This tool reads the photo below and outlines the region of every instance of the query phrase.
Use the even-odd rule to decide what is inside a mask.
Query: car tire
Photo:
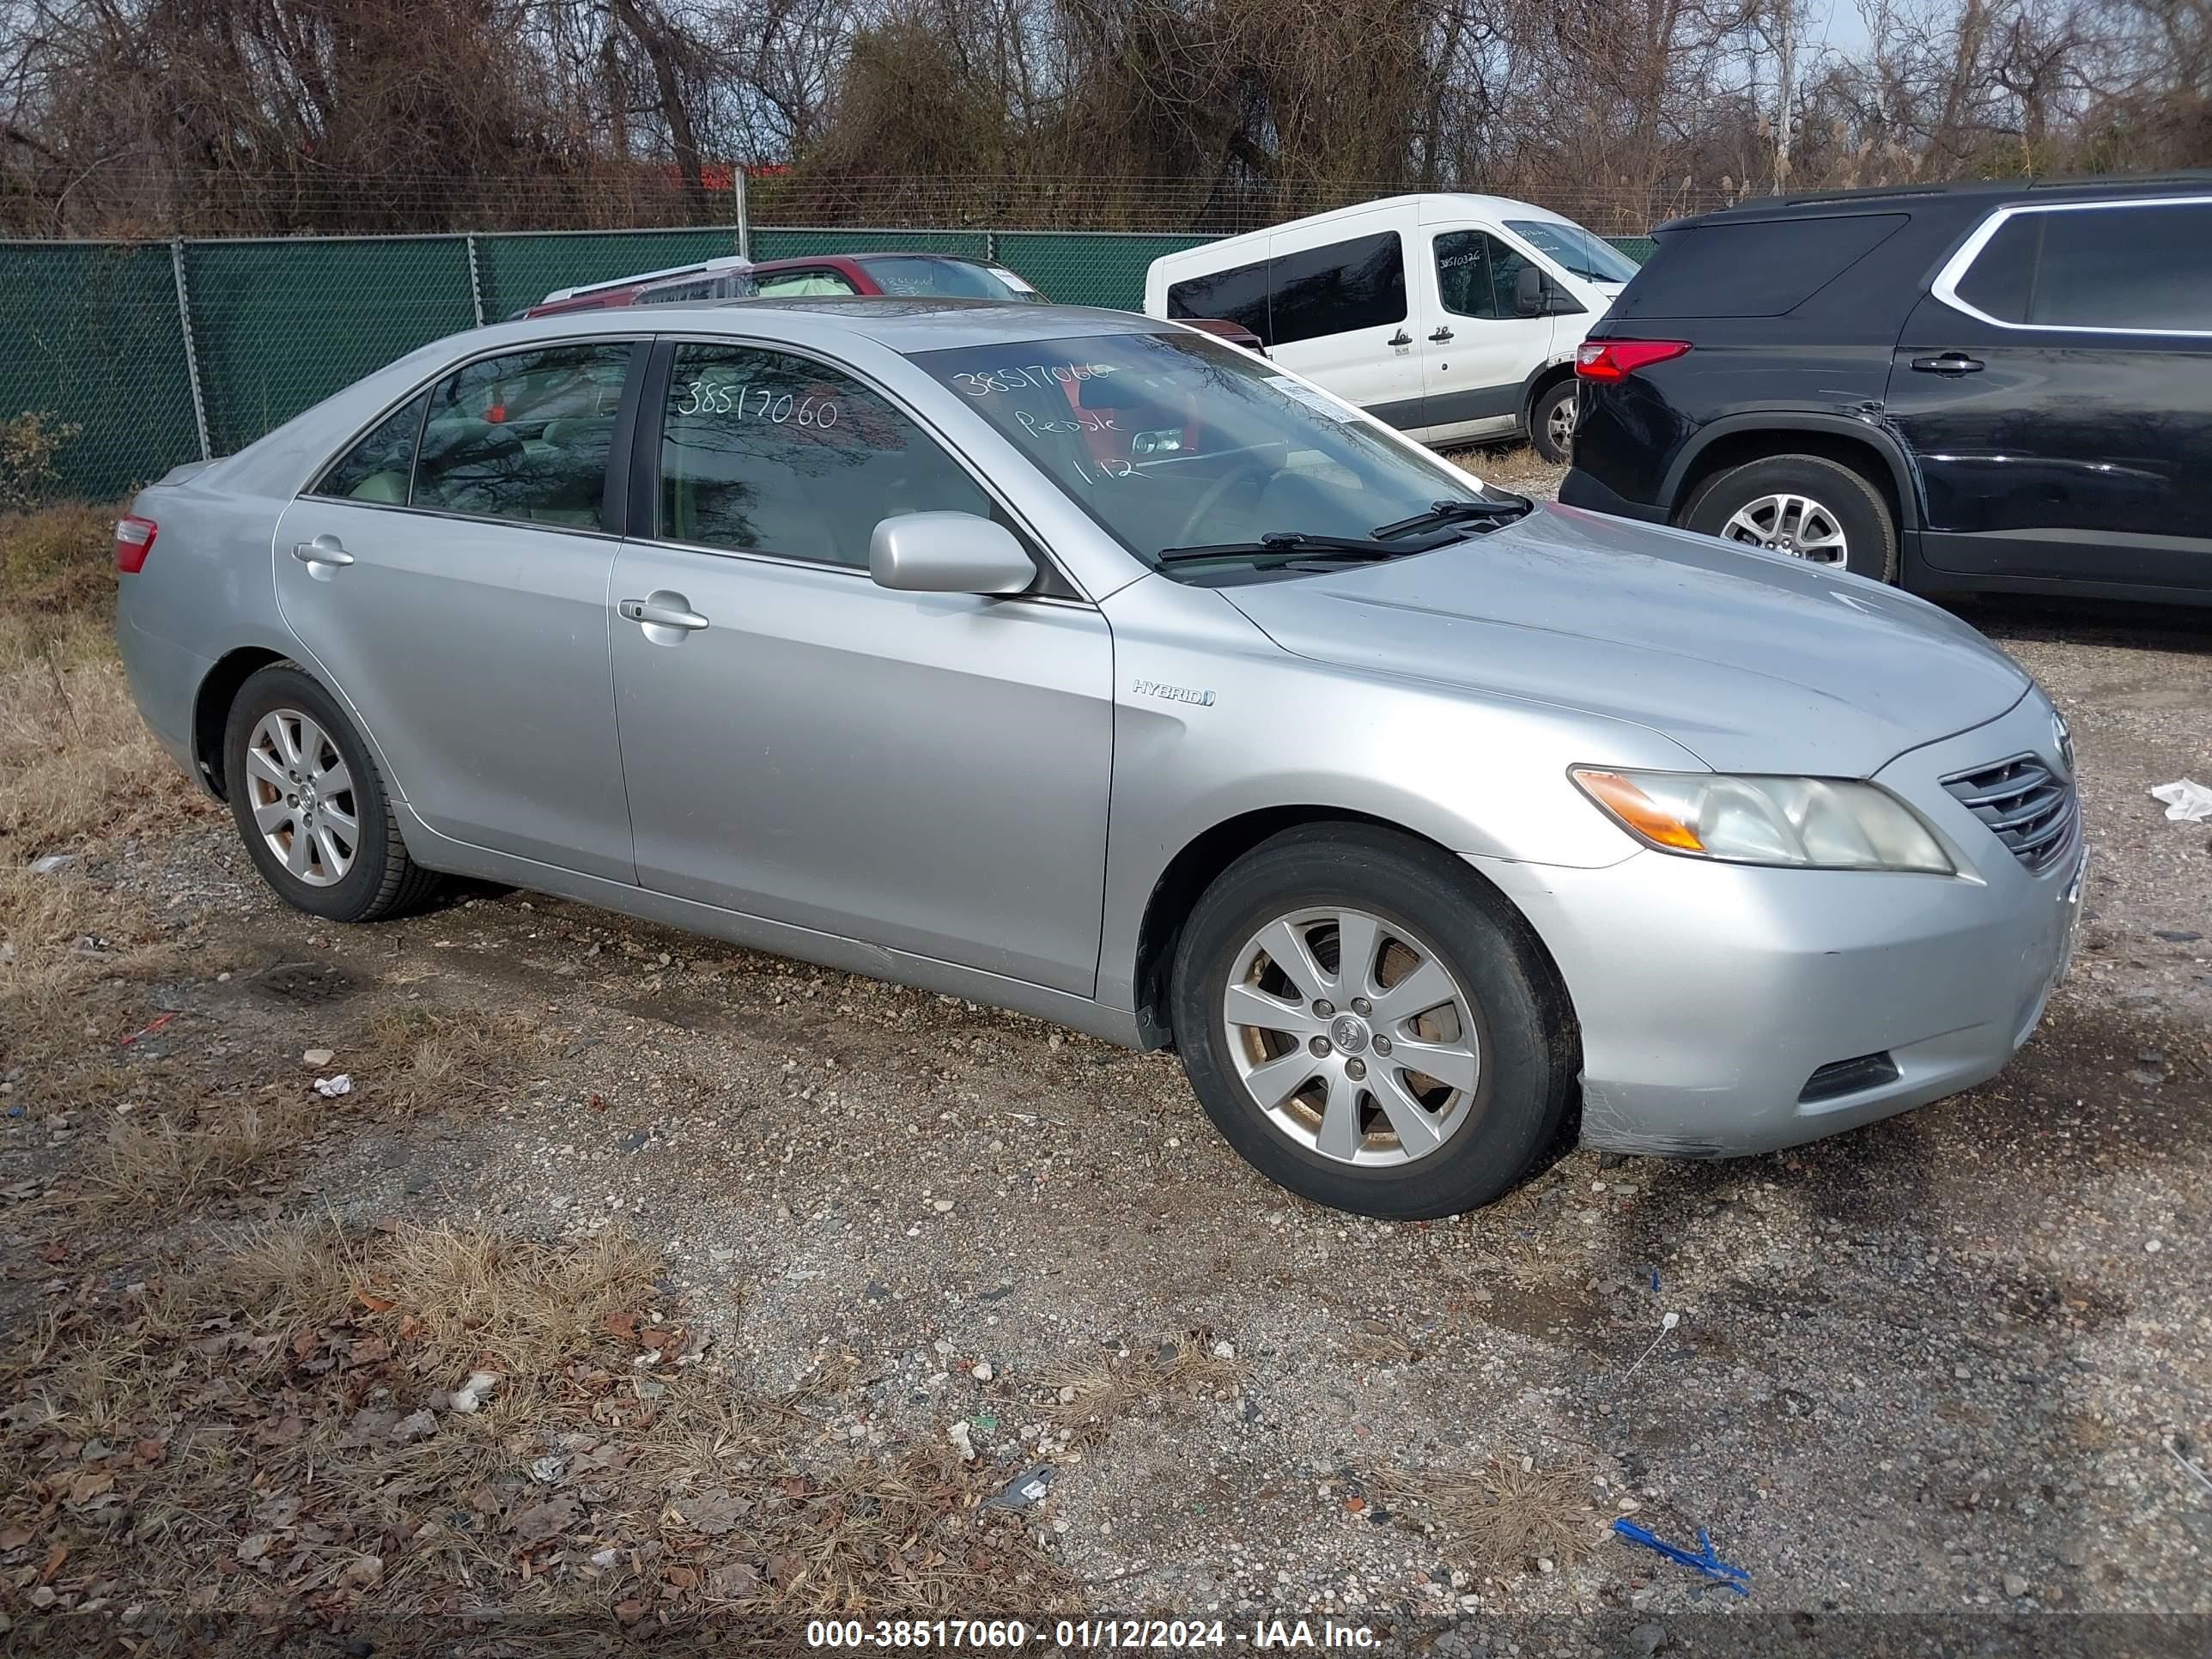
[[[1577,415],[1577,383],[1571,378],[1559,381],[1540,392],[1531,404],[1528,422],[1530,442],[1538,455],[1547,463],[1564,465],[1571,460],[1573,431]]]
[[[1483,1206],[1513,1188],[1559,1143],[1579,1073],[1579,1036],[1540,945],[1522,920],[1457,859],[1414,838],[1369,825],[1301,827],[1273,838],[1238,860],[1207,887],[1182,931],[1172,972],[1172,1025],[1189,1081],[1210,1118],[1245,1160],[1285,1188],[1330,1208],[1395,1220],[1441,1217]],[[1344,969],[1346,937],[1367,938],[1379,945],[1359,979]],[[1263,943],[1268,936],[1297,967],[1285,973]],[[1421,1073],[1405,1062],[1416,1054],[1440,1073]],[[1417,1006],[1441,987],[1449,998]],[[1231,1008],[1259,1023],[1232,1022]]]
[[[366,922],[400,915],[430,899],[442,878],[414,863],[401,839],[374,758],[336,699],[295,665],[280,664],[260,669],[243,684],[231,708],[224,736],[225,781],[233,815],[249,855],[270,886],[289,903],[310,915],[342,922]]]
[[[1894,582],[1897,573],[1898,530],[1890,507],[1880,490],[1859,472],[1833,459],[1809,454],[1785,454],[1769,457],[1723,471],[1701,484],[1691,496],[1678,521],[1686,528],[1786,552],[1880,581]],[[1841,538],[1841,558],[1822,558],[1816,547],[1831,545],[1831,536]]]

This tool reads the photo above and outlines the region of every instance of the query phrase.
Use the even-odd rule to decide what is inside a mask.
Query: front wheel
[[[1224,1136],[1254,1166],[1293,1192],[1328,1206],[1388,1218],[1427,1218],[1479,1207],[1516,1186],[1559,1138],[1579,1065],[1573,1024],[1527,926],[1455,859],[1412,838],[1357,824],[1295,830],[1271,840],[1229,868],[1203,896],[1183,932],[1173,973],[1174,1030],[1194,1092]]]
[[[1577,414],[1577,382],[1568,378],[1548,387],[1536,396],[1530,410],[1530,437],[1533,447],[1543,460],[1558,465],[1571,462]]]
[[[262,668],[241,686],[227,721],[224,747],[226,792],[246,850],[265,880],[287,902],[309,914],[340,922],[369,921],[404,913],[430,897],[441,878],[414,865],[398,834],[374,757],[336,699],[301,670],[287,664]]]

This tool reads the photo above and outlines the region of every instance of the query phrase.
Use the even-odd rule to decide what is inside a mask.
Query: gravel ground
[[[2094,853],[2078,963],[2038,1035],[2003,1076],[1972,1093],[1794,1153],[1703,1166],[1572,1153],[1506,1202],[1449,1223],[1388,1225],[1316,1210],[1266,1184],[1218,1141],[1168,1057],[1133,1055],[1025,1018],[779,961],[526,894],[484,894],[386,927],[334,930],[277,905],[218,820],[118,867],[232,970],[152,988],[147,1008],[179,1013],[146,1049],[259,1067],[334,1046],[375,1011],[411,1001],[526,1013],[565,1034],[556,1060],[498,1103],[328,1139],[247,1213],[454,1218],[557,1235],[622,1224],[665,1253],[674,1284],[727,1361],[769,1389],[851,1356],[853,1381],[824,1407],[823,1435],[878,1447],[964,1433],[984,1461],[1059,1469],[1036,1523],[1101,1610],[1345,1617],[1434,1638],[1443,1618],[1617,1617],[1648,1653],[1714,1609],[1692,1575],[1604,1537],[1599,1522],[1625,1511],[1678,1540],[1709,1528],[1720,1554],[1751,1571],[1753,1610],[1818,1615],[2028,1613],[2048,1609],[2212,1614],[2212,1496],[2176,1460],[2212,1466],[2212,826],[2168,823],[2146,789],[2183,775],[2212,781],[2212,623],[2119,611],[1984,605],[1966,612],[2040,678],[2075,727]],[[1486,1560],[1452,1522],[1444,1483],[1495,1461],[1555,1476],[1556,1553]],[[1105,1360],[1158,1352],[1204,1363],[1123,1418],[1059,1404]],[[35,1109],[0,1139],[0,1182],[46,1150]]]

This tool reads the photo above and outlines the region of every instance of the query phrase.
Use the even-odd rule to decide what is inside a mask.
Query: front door
[[[391,770],[390,782],[430,829],[468,843],[626,882],[635,878],[611,693],[605,593],[618,542],[601,524],[606,470],[633,345],[598,342],[507,354],[471,362],[380,423],[283,514],[273,560],[280,611],[321,679],[355,708]]]
[[[889,400],[837,367],[785,350],[721,343],[676,345],[659,421],[656,536],[623,544],[614,570],[614,674],[640,879],[647,887],[737,911],[1085,995],[1096,983],[1111,754],[1112,638],[1096,609],[1069,599],[898,592],[876,586],[866,571],[870,533],[883,517],[928,509],[996,514],[994,500],[965,469]]]
[[[1520,422],[1528,378],[1548,362],[1556,321],[1553,315],[1520,316],[1516,307],[1520,271],[1534,262],[1490,231],[1471,228],[1422,232],[1429,250],[1424,277],[1433,283],[1435,326],[1429,331],[1420,435],[1431,441],[1472,439],[1510,434]]]
[[[1887,387],[1887,419],[1914,458],[1925,495],[1923,555],[1937,570],[2154,586],[2212,587],[2212,494],[2203,481],[2212,461],[2212,199],[2033,206],[2004,211],[1971,240],[1910,316],[1895,349]]]
[[[1421,322],[1408,289],[1402,236],[1396,229],[1347,236],[1342,225],[1282,233],[1270,239],[1268,356],[1275,361],[1395,427],[1419,425],[1422,394]]]

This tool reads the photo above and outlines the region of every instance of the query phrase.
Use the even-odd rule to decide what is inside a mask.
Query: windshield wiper
[[[1379,539],[1363,539],[1299,532],[1271,532],[1249,541],[1162,549],[1157,556],[1161,563],[1239,557],[1319,557],[1351,562],[1374,561],[1400,557],[1428,550],[1394,544]]]
[[[1505,501],[1443,500],[1434,502],[1427,512],[1377,527],[1370,533],[1377,540],[1387,541],[1416,532],[1467,521],[1486,520],[1499,524],[1521,517],[1533,509],[1533,503],[1525,497],[1514,496]]]

